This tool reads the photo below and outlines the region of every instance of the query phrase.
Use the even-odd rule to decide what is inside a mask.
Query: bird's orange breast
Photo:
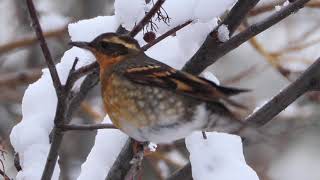
[[[110,117],[114,125],[120,129],[122,129],[123,123],[126,123],[131,126],[137,127],[141,127],[147,125],[147,117],[142,113],[143,109],[137,106],[136,99],[132,97],[138,97],[140,92],[128,81],[123,81],[121,78],[114,74],[112,74],[108,79],[104,79],[102,83],[102,93],[104,105],[106,111]]]

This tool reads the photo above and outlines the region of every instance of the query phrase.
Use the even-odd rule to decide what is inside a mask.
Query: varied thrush
[[[135,39],[126,35],[120,35],[116,33],[106,33],[96,37],[92,42],[70,42],[71,45],[91,51],[95,56],[100,66],[100,77],[102,88],[102,96],[105,109],[115,126],[134,139],[141,142],[149,141],[157,143],[162,143],[171,142],[185,137],[195,130],[214,130],[226,132],[232,132],[237,130],[242,127],[242,122],[235,117],[227,107],[229,105],[236,105],[227,97],[246,91],[240,89],[220,86],[206,79],[181,71],[177,70],[146,55]]]

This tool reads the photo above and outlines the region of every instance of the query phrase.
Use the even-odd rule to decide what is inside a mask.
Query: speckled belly
[[[111,75],[106,83],[102,85],[103,98],[106,110],[115,126],[122,130],[130,136],[138,140],[144,141],[147,140],[153,140],[148,137],[156,136],[155,137],[165,134],[174,134],[176,129],[183,126],[185,124],[192,123],[193,117],[198,106],[199,106],[200,102],[190,99],[186,99],[179,95],[176,95],[172,92],[157,87],[143,86],[138,84],[134,84],[127,80],[119,77],[115,75]],[[195,126],[192,130],[201,128]],[[201,126],[204,124],[202,123],[196,126]]]

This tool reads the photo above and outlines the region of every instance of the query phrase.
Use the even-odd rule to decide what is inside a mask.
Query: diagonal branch
[[[30,15],[33,27],[34,27],[36,35],[40,43],[41,48],[47,64],[49,70],[53,81],[53,84],[56,90],[57,95],[60,96],[62,88],[62,85],[56,69],[55,66],[53,59],[50,52],[43,34],[43,32],[38,19],[34,5],[32,1],[33,0],[26,0]]]
[[[158,0],[151,9],[143,18],[131,31],[129,34],[129,36],[134,37],[138,34],[149,21],[160,9],[162,5],[165,1],[166,0]]]
[[[156,39],[152,41],[144,46],[142,48],[143,51],[147,51],[147,50],[161,41],[167,37],[171,35],[188,25],[193,21],[190,21],[192,20],[188,21],[180,25],[179,25],[163,34]]]
[[[302,95],[309,91],[313,90],[319,85],[320,81],[320,58],[318,58],[301,76],[287,87],[281,91],[278,95],[275,96],[262,107],[255,112],[246,119],[246,122],[251,125],[256,127],[260,127],[266,124],[274,118],[278,114],[292,103],[298,98]]]
[[[306,3],[311,0],[296,0],[272,15],[258,23],[252,25],[248,28],[225,42],[216,44],[208,42],[208,37],[204,44],[197,53],[201,52],[198,57],[194,57],[184,66],[183,70],[196,74],[200,73],[206,68],[211,65],[224,55],[236,48],[251,38],[269,28],[287,17],[292,14],[296,12],[303,7]],[[240,2],[242,1],[237,1]]]
[[[214,54],[219,54],[219,51],[215,49],[217,46],[221,44],[221,43],[218,39],[218,35],[217,37],[219,27],[223,24],[227,26],[229,30],[229,36],[230,36],[234,33],[237,28],[241,23],[248,13],[259,1],[260,0],[239,0],[234,6],[231,10],[228,15],[222,22],[219,26],[214,29],[207,37],[204,43],[188,62],[185,65],[182,70],[194,74],[200,74],[205,68],[213,63],[218,58],[214,58]]]

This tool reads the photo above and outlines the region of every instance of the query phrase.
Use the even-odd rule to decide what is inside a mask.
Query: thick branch
[[[279,94],[275,96],[267,103],[257,111],[248,117],[246,120],[247,123],[256,127],[260,127],[264,125],[270,121],[278,114],[293,102],[299,97],[308,91],[314,89],[320,82],[320,57],[296,80],[283,90]]]
[[[239,46],[254,36],[260,33],[274,25],[290,15],[296,12],[303,7],[305,3],[311,0],[297,0],[294,2],[289,4],[288,6],[284,7],[279,11],[267,18],[262,21],[252,25],[244,31],[238,34],[227,41],[225,43],[215,44],[207,42],[210,38],[206,40],[204,44],[197,53],[199,57],[192,58],[191,60],[187,62],[183,69],[186,71],[196,74],[200,73],[206,68],[218,60],[218,59]],[[200,50],[203,53],[199,54]]]
[[[204,43],[203,44],[190,60],[186,63],[182,70],[194,74],[200,74],[205,68],[213,63],[216,59],[212,57],[216,54],[220,52],[216,50],[216,47],[221,43],[218,39],[217,35],[219,26],[213,30],[213,32],[208,35]],[[232,35],[243,20],[251,9],[260,1],[258,0],[239,0],[234,6],[231,10],[227,17],[226,17],[220,25],[223,24],[227,26],[229,30],[230,34],[229,33],[230,37]],[[202,63],[206,63],[203,66]],[[211,63],[208,62],[213,62]]]
[[[126,176],[128,171],[130,170],[132,165],[130,162],[133,159],[134,155],[133,148],[133,144],[134,140],[130,138],[129,138],[117,158],[110,170],[109,170],[106,180],[121,180],[125,179]]]
[[[251,115],[246,119],[247,124],[252,126],[258,128],[264,125],[269,122],[278,114],[303,94],[317,86],[320,81],[320,58],[315,62],[295,81],[277,95],[275,96],[267,103],[257,111]],[[171,176],[168,180],[179,180],[192,177],[191,172],[191,166],[190,161],[188,164],[179,170]]]

